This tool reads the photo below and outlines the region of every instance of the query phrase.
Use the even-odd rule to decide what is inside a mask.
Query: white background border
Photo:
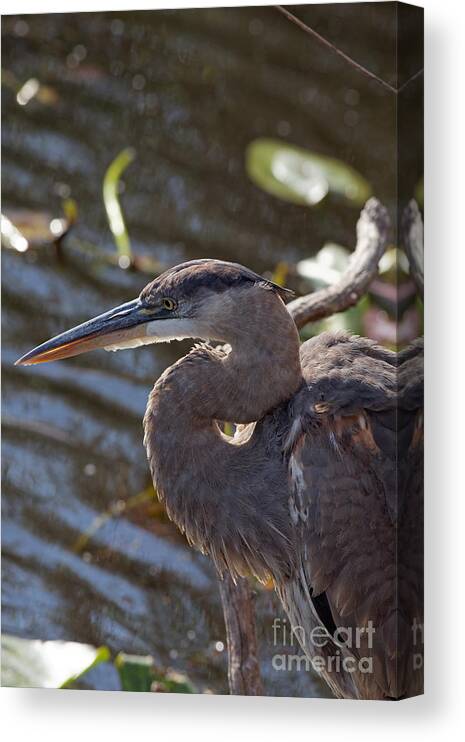
[[[464,368],[465,244],[463,222],[465,215],[464,173],[465,3],[461,0],[424,0],[426,28],[426,154],[425,185],[426,210],[427,432],[426,480],[427,484],[427,612],[426,621],[427,691],[424,697],[400,703],[346,702],[301,699],[241,698],[72,691],[0,689],[0,709],[3,731],[9,741],[28,739],[54,742],[108,739],[112,742],[147,739],[222,740],[248,740],[254,736],[311,741],[319,739],[358,740],[371,734],[376,740],[448,738],[458,727],[464,715],[464,633],[464,563],[465,523]],[[1,13],[129,9],[130,3],[119,0],[61,0],[2,0]],[[266,5],[270,2],[151,2],[135,0],[136,9],[212,6]]]

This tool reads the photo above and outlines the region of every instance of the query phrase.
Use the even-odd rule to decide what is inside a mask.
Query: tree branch
[[[276,4],[275,8],[284,15],[287,19],[293,23],[306,33],[312,36],[347,62],[361,73],[374,80],[390,91],[396,94],[400,92],[411,82],[422,74],[424,70],[422,68],[415,73],[404,83],[398,89],[359,63],[336,46],[284,7]]]
[[[416,201],[412,199],[404,210],[402,217],[401,230],[403,247],[408,259],[412,278],[422,299],[424,296],[424,279],[423,256],[423,223],[420,210]]]
[[[351,256],[348,268],[338,281],[330,286],[294,300],[286,306],[299,329],[309,322],[325,318],[342,311],[356,304],[367,289],[377,272],[378,264],[386,245],[390,224],[387,210],[377,199],[371,198],[365,205],[361,213],[357,226],[357,242],[355,250]]]
[[[247,579],[240,577],[235,585],[230,574],[226,573],[222,579],[220,576],[220,590],[227,635],[228,657],[228,676],[231,695],[263,695],[258,657],[255,621],[254,601],[251,589]]]

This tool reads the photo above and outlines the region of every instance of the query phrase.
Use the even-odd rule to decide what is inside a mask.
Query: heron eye
[[[162,306],[167,310],[169,311],[173,311],[176,307],[176,303],[173,299],[169,298],[163,298],[161,301]]]

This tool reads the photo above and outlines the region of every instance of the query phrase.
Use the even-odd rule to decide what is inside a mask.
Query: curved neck
[[[158,414],[163,414],[163,410],[178,409],[179,414],[190,419],[195,429],[214,420],[242,423],[255,422],[294,393],[302,382],[300,359],[300,343],[297,329],[281,299],[271,291],[263,290],[256,295],[246,295],[247,302],[244,309],[234,314],[234,320],[223,327],[217,320],[210,336],[226,343],[225,347],[216,349],[208,346],[196,347],[184,358],[166,371],[156,383],[151,401],[155,401]]]
[[[258,426],[251,440],[246,445],[233,445],[221,435],[216,420],[244,423],[260,420],[269,412],[292,396],[302,383],[297,330],[283,303],[276,295],[264,291],[260,307],[253,312],[261,311],[263,321],[254,322],[253,328],[245,316],[225,338],[231,345],[230,351],[203,346],[197,347],[163,374],[151,392],[144,421],[145,443],[152,473],[159,497],[165,502],[169,516],[197,547],[210,553],[220,569],[225,566],[240,573],[245,569],[241,553],[236,550],[242,539],[250,545],[269,528],[270,552],[276,550],[276,561],[283,560],[285,545],[278,535],[287,529],[288,514],[275,496],[277,486],[286,489],[286,473],[278,452],[270,453],[270,446],[277,445],[272,431],[263,432],[265,425]],[[254,571],[259,574],[259,566],[255,565]]]

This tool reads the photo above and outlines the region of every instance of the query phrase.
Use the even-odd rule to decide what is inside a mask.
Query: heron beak
[[[142,325],[156,319],[163,319],[163,308],[150,309],[137,299],[119,306],[55,337],[38,346],[17,360],[14,365],[30,365],[67,358],[96,349],[120,345],[131,347],[132,342],[137,345],[137,340],[144,337],[146,330]]]

